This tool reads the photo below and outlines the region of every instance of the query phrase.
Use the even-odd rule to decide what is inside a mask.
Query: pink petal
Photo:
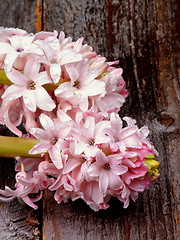
[[[135,127],[127,127],[123,129],[122,130],[119,135],[121,139],[123,139],[129,137],[131,135],[132,135],[137,132],[138,129],[137,126],[133,126]]]
[[[49,188],[49,190],[53,191],[59,188],[62,184],[62,175],[60,174],[56,180]]]
[[[138,136],[142,139],[146,138],[149,134],[149,130],[147,126],[146,126],[142,127],[142,128],[138,130]]]
[[[59,64],[51,64],[50,67],[50,73],[54,83],[58,83],[60,79],[61,72],[61,68]]]
[[[23,91],[26,90],[24,86],[19,86],[14,84],[10,86],[5,90],[5,91],[3,95],[2,96],[1,95],[2,99],[13,100],[18,98],[22,96],[23,95]]]
[[[118,109],[119,111],[119,109],[125,101],[125,100],[120,94],[116,93],[111,93],[106,95],[105,95],[98,104],[98,108],[99,107],[101,111],[114,111],[114,109]]]
[[[118,114],[114,113],[111,113],[110,118],[110,122],[112,126],[116,131],[120,131],[122,128],[122,121]]]
[[[69,184],[69,180],[70,180],[67,174],[66,176],[64,176],[62,177],[62,181],[64,185],[64,188],[68,191],[73,191],[73,186]]]
[[[52,111],[56,106],[56,105],[47,92],[43,87],[39,87],[35,90],[35,96],[37,107],[38,107],[43,110],[46,111]]]
[[[74,169],[79,165],[81,164],[81,160],[78,158],[72,158],[68,159],[68,161],[65,165],[64,169],[63,170],[63,174],[66,174],[70,172]]]
[[[40,120],[40,122],[44,129],[47,130],[54,129],[54,124],[51,118],[49,117],[45,114],[41,114],[39,118]]]
[[[32,202],[28,196],[26,196],[22,198],[25,203],[34,209],[37,210],[38,206],[37,208],[37,205],[36,205]]]
[[[99,169],[100,171],[99,165],[98,167],[96,163],[94,163],[90,165],[87,171],[88,175],[92,177],[98,177],[99,175]]]
[[[37,144],[30,150],[29,151],[28,153],[31,154],[36,154],[43,153],[47,151],[48,151],[48,150],[51,146],[51,145],[50,141],[44,141],[42,142],[41,142]]]
[[[89,105],[88,101],[88,97],[86,96],[82,96],[79,102],[79,106],[82,111],[84,112],[88,110],[88,105]],[[76,95],[78,95],[78,91],[77,90]]]
[[[24,68],[24,73],[30,80],[34,80],[34,78],[37,74],[39,71],[40,67],[40,63],[38,62],[33,58],[31,58],[29,57]]]
[[[93,186],[92,193],[91,198],[92,196],[93,202],[94,200],[96,204],[99,204],[103,202],[103,195],[100,191],[98,183],[94,183]]]
[[[71,126],[69,125],[65,125],[61,123],[62,127],[60,127],[60,126],[55,129],[58,131],[58,137],[62,139],[63,140],[66,136],[67,138],[67,136],[71,130]]]
[[[6,57],[4,61],[5,64],[5,68],[6,72],[10,72],[13,66],[13,65],[19,54],[18,52],[14,51],[6,55]]]
[[[61,51],[61,55],[63,56],[61,60],[61,65],[67,64],[70,63],[77,62],[82,60],[82,55],[80,54],[75,53],[73,50],[69,49],[64,49]]]
[[[16,196],[6,197],[1,197],[0,195],[0,201],[4,202],[8,202],[12,201],[15,197]],[[1,194],[1,193],[0,192],[0,194]]]
[[[83,126],[83,132],[82,132],[85,137],[86,135],[86,138],[90,140],[94,138],[95,122],[95,121],[94,117],[92,117],[88,116],[86,119],[86,120]]]
[[[80,51],[82,47],[82,43],[84,38],[82,37],[78,39],[74,45],[74,49],[77,53],[78,52]]]
[[[0,54],[7,54],[13,51],[14,51],[14,49],[9,43],[1,42],[0,43]]]
[[[72,87],[70,82],[65,82],[61,84],[54,92],[57,97],[66,98],[72,97],[74,94],[73,90],[72,92]]]
[[[114,167],[116,166],[111,166],[111,170],[113,174],[114,173],[116,175],[121,175],[127,172],[128,171],[128,167],[127,166],[119,165],[118,166]]]
[[[36,138],[39,140],[43,141],[44,140],[48,140],[52,137],[50,135],[49,137],[49,133],[47,136],[47,132],[42,129],[38,128],[30,128],[29,132]]]
[[[112,174],[110,170],[109,172],[109,187],[114,190],[117,190],[122,188],[123,187],[123,183],[119,176]]]
[[[84,84],[82,85],[86,85],[85,86],[90,84],[98,75],[97,71],[95,70],[91,70],[91,71],[87,73],[87,75],[81,77],[81,82]],[[104,85],[104,82],[103,83]]]
[[[14,69],[11,70],[13,71],[6,73],[6,74],[8,78],[11,82],[21,86],[26,86],[28,81],[30,80],[25,76],[25,75],[18,71]]]
[[[15,48],[19,48],[19,46],[23,46],[23,48],[27,48],[26,49],[30,47],[32,40],[33,42],[34,36],[24,35],[25,36],[14,35],[12,36],[11,37],[10,35],[9,40],[14,48],[17,49]]]
[[[108,162],[109,162],[106,155],[100,150],[98,150],[96,154],[96,162],[99,166],[103,166]]]
[[[102,121],[98,123],[97,122],[95,129],[95,140],[96,144],[106,143],[110,141],[110,138],[107,136],[106,136],[104,132],[105,132],[105,129],[107,129],[111,127],[110,124],[110,122],[108,121]]]
[[[79,62],[76,68],[79,74],[79,77],[80,75],[82,79],[88,72],[89,66],[88,60],[87,59],[83,59],[83,60]]]
[[[29,110],[33,112],[37,111],[36,110],[36,104],[35,93],[34,91],[36,90],[25,90],[23,93],[23,97],[24,103]]]
[[[39,73],[33,78],[35,79],[33,79],[36,84],[38,87],[45,84],[50,83],[52,83],[51,79],[49,78],[47,73],[48,72],[44,71]]]
[[[93,81],[84,89],[82,90],[85,90],[87,95],[90,96],[95,96],[101,94],[103,94],[104,96],[105,92],[105,83],[99,80],[95,80]]]
[[[100,190],[102,193],[106,193],[109,182],[109,177],[107,171],[102,171],[100,172],[99,181],[99,186]]]
[[[27,194],[31,193],[32,189],[33,191],[34,185],[33,183],[29,186],[24,187],[22,184],[22,187],[24,188],[18,188],[15,190],[16,194],[17,197],[21,197],[22,198],[26,196]]]
[[[128,186],[135,191],[139,191],[140,192],[144,191],[145,188],[148,187],[149,183],[147,180],[143,179],[144,180],[138,180],[140,181],[136,180],[132,181],[130,185]]]
[[[74,84],[75,81],[79,78],[79,74],[74,65],[72,64],[67,64],[65,67],[73,84]]]
[[[123,140],[124,144],[125,142],[126,147],[136,148],[140,148],[141,150],[142,146],[142,143],[140,139],[135,135],[130,136],[128,138],[124,139]]]
[[[56,146],[57,145],[53,145],[48,151],[50,155],[51,159],[54,164],[56,168],[61,169],[63,167],[62,160],[61,156],[60,151]]]
[[[7,127],[15,134],[20,137],[22,137],[22,132],[18,129],[17,129],[13,123],[13,122],[10,121],[9,114],[7,111],[4,115],[4,117],[5,121],[4,121]]]

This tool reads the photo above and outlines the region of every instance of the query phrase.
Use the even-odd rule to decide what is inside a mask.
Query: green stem
[[[28,154],[29,151],[35,144],[39,143],[39,140],[27,138],[9,137],[4,136],[0,136],[0,157],[15,157],[20,156],[24,157],[39,158],[42,156],[39,154],[34,155]]]
[[[4,73],[4,70],[0,69],[0,85],[10,85],[14,84],[7,78],[5,71]],[[52,90],[52,91],[56,89],[62,82],[62,80],[61,80],[56,84],[51,83],[49,84],[44,84],[43,87],[47,90]]]

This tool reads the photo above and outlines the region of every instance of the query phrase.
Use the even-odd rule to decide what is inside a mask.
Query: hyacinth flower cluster
[[[83,43],[83,38],[79,38],[75,43],[70,37],[65,37],[64,32],[40,32],[36,34],[28,34],[25,30],[1,27],[0,32],[0,122],[12,131],[17,137],[6,137],[0,136],[0,156],[7,157],[15,157],[16,184],[14,190],[5,185],[5,190],[0,190],[0,200],[6,202],[17,198],[37,210],[36,202],[42,198],[43,190],[47,189],[54,192],[54,198],[59,203],[70,199],[75,200],[81,198],[94,210],[107,209],[109,199],[114,196],[124,203],[124,208],[128,207],[130,199],[135,201],[139,193],[147,189],[151,181],[155,180],[160,176],[156,167],[160,164],[154,159],[158,154],[148,139],[149,129],[145,126],[139,129],[135,120],[129,117],[120,118],[118,113],[128,95],[125,82],[122,76],[123,70],[116,67],[119,61],[107,62],[105,57],[98,55],[91,46]]]

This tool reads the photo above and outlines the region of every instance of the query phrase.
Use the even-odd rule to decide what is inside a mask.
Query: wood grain
[[[81,201],[57,205],[52,199],[52,194],[46,192],[43,207],[43,239],[63,240],[92,239],[161,239],[178,239],[179,233],[179,186],[180,182],[179,165],[179,153],[178,145],[180,140],[179,133],[179,96],[178,67],[178,52],[179,48],[177,32],[178,28],[178,1],[174,0],[145,1],[141,0],[118,1],[102,0],[83,1],[77,0],[57,1],[44,0],[44,28],[48,31],[55,29],[64,31],[75,40],[79,37],[84,36],[85,42],[93,46],[97,53],[106,56],[108,60],[119,59],[120,65],[124,70],[124,75],[129,92],[129,97],[120,113],[122,117],[126,115],[136,118],[139,126],[146,125],[150,128],[150,137],[159,152],[160,169],[161,177],[156,183],[152,183],[149,190],[140,195],[137,203],[131,203],[128,209],[124,210],[121,203],[115,199],[111,199],[111,209],[95,213],[91,210]]]
[[[120,65],[124,70],[124,77],[130,95],[120,113],[121,116],[130,116],[136,119],[139,126],[147,125],[150,130],[150,137],[159,153],[160,169],[161,176],[157,182],[151,184],[149,190],[139,195],[136,203],[131,202],[129,209],[123,209],[122,204],[116,199],[109,200],[111,207],[106,211],[94,212],[82,201],[57,204],[53,199],[53,194],[45,191],[43,202],[43,211],[35,212],[15,201],[9,204],[0,204],[0,239],[30,239],[37,238],[47,240],[117,240],[142,239],[153,240],[158,239],[177,240],[180,234],[179,213],[179,188],[180,184],[179,163],[180,151],[179,147],[180,137],[179,133],[180,125],[180,102],[180,87],[178,79],[178,60],[180,47],[178,32],[180,19],[178,7],[178,0],[94,0],[52,0],[37,1],[27,0],[22,1],[18,0],[0,0],[1,7],[0,12],[0,24],[6,27],[16,27],[25,29],[29,32],[36,32],[43,28],[45,31],[62,30],[76,40],[83,35],[84,42],[93,46],[96,51],[110,61],[116,59],[120,60]],[[10,159],[6,160],[6,166],[3,158],[0,162],[0,187],[3,188],[5,183],[13,187],[14,181],[14,161]],[[37,219],[37,224],[33,227],[27,219]],[[6,129],[1,128],[1,135],[7,135]],[[38,232],[40,231],[43,224],[41,238]]]
[[[10,203],[0,203],[0,239],[3,240],[19,240],[24,239],[22,240],[40,239],[40,219],[41,221],[40,211],[34,211],[30,208],[25,205],[20,204],[17,200]],[[38,1],[24,0],[26,1],[16,0],[0,0],[0,26],[7,27],[12,27],[24,29],[28,32],[35,32],[41,30],[41,1],[37,0]],[[15,183],[14,159],[6,159],[0,158],[0,188],[4,190],[5,184],[13,188]],[[0,128],[0,134],[5,136],[6,135],[10,135],[10,132],[1,125]],[[39,205],[39,210],[41,210],[41,202]]]

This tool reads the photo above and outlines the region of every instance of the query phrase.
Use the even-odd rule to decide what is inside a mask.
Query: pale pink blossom
[[[58,39],[57,40],[56,36],[49,36],[44,40],[37,40],[35,43],[44,51],[44,55],[41,57],[39,57],[38,61],[42,63],[46,66],[47,66],[46,69],[48,70],[51,77],[54,83],[58,83],[60,79],[61,75],[61,66],[67,64],[81,61],[83,59],[82,58],[81,54],[79,54],[72,50],[72,48],[63,48],[61,49]]]
[[[75,126],[73,127],[72,132],[72,136],[75,141],[75,153],[80,155],[83,151],[87,157],[94,157],[99,148],[99,145],[105,143],[109,142],[109,138],[105,133],[105,129],[109,128],[110,126],[109,122],[105,120],[106,121],[100,121],[96,123],[96,119],[92,116],[87,116],[85,119],[79,120],[78,119],[79,123]]]
[[[16,100],[3,100],[0,109],[0,124],[4,124],[5,125],[15,134],[20,137],[22,136],[22,132],[16,127],[19,126],[21,124],[23,115],[22,107],[20,101],[19,103],[19,99],[14,99]]]
[[[8,36],[9,43],[7,42],[0,42],[0,54],[6,54],[6,56],[4,60],[6,73],[7,72],[11,71],[13,66],[14,66],[20,70],[22,70],[26,61],[26,59],[27,55],[31,54],[31,53],[39,55],[43,55],[43,51],[37,47],[38,46],[33,43],[34,36],[32,35],[21,35],[23,36],[17,35],[13,35],[9,37]],[[15,64],[16,60],[18,60],[20,61],[16,63],[18,64]]]
[[[89,207],[95,211],[97,211],[101,209],[106,209],[110,206],[106,203],[109,201],[110,197],[110,195],[104,196],[104,194],[100,191],[99,184],[99,183],[95,181],[91,181],[89,182],[85,181],[81,184],[80,189],[80,195],[83,200],[89,205]]]
[[[118,115],[114,113],[113,112],[110,116],[110,118],[111,128],[107,129],[106,132],[109,137],[110,137],[111,141],[110,145],[112,151],[117,151],[118,149],[122,152],[125,152],[127,148],[137,149],[141,149],[143,145],[143,142],[146,142],[146,139],[149,133],[149,131],[147,127],[143,127],[140,129],[135,125],[135,121],[133,119],[126,117],[122,119],[126,121],[128,125],[128,126],[123,128],[122,125],[122,121]]]
[[[145,177],[146,174],[148,170],[148,167],[144,165],[143,160],[144,162],[144,158],[139,154],[135,152],[128,152],[124,155],[123,162],[122,160],[123,165],[128,167],[128,171],[122,175],[122,178],[123,182],[129,185],[133,180],[138,178]]]
[[[71,37],[67,37],[66,39],[65,34],[63,31],[60,31],[59,38],[59,42],[61,50],[62,49],[67,47],[68,48],[72,48],[74,43],[72,42],[72,38]]]
[[[88,169],[88,173],[91,177],[95,177],[98,178],[100,191],[105,194],[108,188],[115,190],[117,190],[121,188],[123,184],[122,180],[119,176],[123,174],[128,171],[128,167],[123,165],[122,162],[122,158],[120,154],[115,154],[106,156],[103,152],[99,150],[96,154],[96,160]]]
[[[95,70],[89,71],[89,64],[87,59],[83,60],[79,63],[78,63],[76,67],[72,64],[67,64],[65,67],[68,73],[71,80],[70,82],[65,82],[60,85],[55,91],[55,95],[60,98],[64,98],[68,101],[72,102],[74,105],[79,106],[82,111],[84,111],[88,110],[89,103],[88,101],[88,97],[95,96],[97,95],[104,96],[105,92],[105,83],[99,80],[96,80],[97,75],[97,71]]]
[[[6,190],[0,190],[0,194],[4,196],[5,197],[0,197],[0,200],[6,202],[10,201],[17,197],[19,199],[23,201],[28,205],[35,209],[37,209],[37,205],[33,204],[35,203],[32,203],[40,200],[42,196],[42,192],[41,191],[46,188],[50,183],[49,179],[44,175],[42,173],[34,172],[32,178],[29,178],[26,172],[22,171],[16,174],[16,180],[17,182],[15,186],[16,188],[17,189],[13,190],[6,186],[5,189]],[[33,199],[28,196],[28,194],[33,193],[38,193],[40,190],[40,193],[37,197]]]
[[[90,158],[88,159],[85,154],[78,154],[74,153],[76,152],[75,146],[76,148],[75,141],[72,140],[70,143],[69,147],[69,151],[67,160],[64,165],[63,172],[63,174],[65,174],[69,173],[73,171],[76,171],[76,178],[78,183],[82,182],[84,178],[85,178],[87,174],[87,170],[89,166],[92,162],[92,158]]]
[[[40,67],[40,63],[37,63],[35,59],[31,58],[29,58],[25,66],[24,70],[24,74],[14,69],[13,68],[11,72],[7,73],[7,76],[13,84],[7,88],[3,95],[2,94],[2,99],[13,100],[22,97],[25,105],[30,111],[35,112],[37,107],[38,107],[43,110],[48,111],[52,111],[55,107],[56,105],[47,92],[42,86],[43,85],[51,82],[47,74],[47,72],[39,72]]]
[[[30,131],[31,134],[41,142],[37,144],[28,152],[31,154],[44,153],[48,151],[52,161],[56,167],[57,168],[59,169],[63,167],[62,156],[61,150],[62,152],[63,148],[66,148],[66,143],[65,139],[68,135],[71,129],[71,124],[69,123],[64,123],[60,121],[60,119],[53,120],[46,115],[45,114],[41,114],[39,118],[41,124],[44,129],[38,128],[31,128]]]
[[[74,51],[81,54],[83,58],[90,59],[88,60],[93,59],[97,56],[97,54],[95,51],[94,52],[92,47],[87,45],[87,44],[82,45],[84,38],[82,37],[80,38],[74,43],[73,48]]]
[[[105,88],[106,94],[100,100],[95,98],[91,98],[92,103],[92,107],[93,109],[96,108],[100,111],[104,112],[105,111],[110,113],[113,112],[118,112],[120,108],[123,104],[125,101],[126,96],[127,98],[128,93],[125,87],[126,87],[126,84],[123,78],[122,79],[122,74],[123,70],[121,69],[116,69],[108,73],[106,73],[102,74],[102,78],[100,80],[104,82],[105,84]]]
[[[36,42],[36,40],[45,40],[47,38],[51,37],[52,39],[57,38],[58,33],[55,29],[53,32],[49,32],[45,31],[37,32],[34,36],[33,42]]]
[[[89,64],[89,69],[92,70],[97,70],[98,74],[98,76],[100,75],[105,71],[106,71],[109,66],[107,62],[106,64],[106,58],[104,57],[102,57],[98,55],[99,56],[97,56],[93,58],[91,58],[91,60],[89,62],[90,66]]]

